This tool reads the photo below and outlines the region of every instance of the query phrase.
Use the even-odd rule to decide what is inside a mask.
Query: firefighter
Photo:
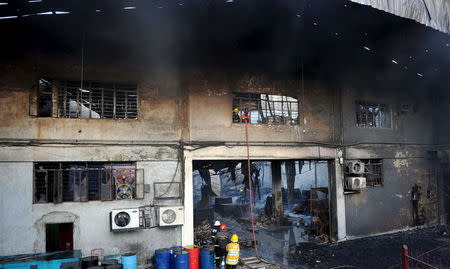
[[[239,261],[240,252],[240,248],[238,242],[238,236],[237,234],[233,234],[231,238],[231,243],[228,243],[226,247],[226,253],[227,251],[226,259],[226,263],[227,269],[236,269]]]
[[[228,233],[226,224],[221,224],[220,227],[219,231],[216,235],[215,247],[216,261],[215,259],[216,267],[219,268],[224,268],[225,266],[225,261],[226,248],[227,244],[229,241],[229,233]]]
[[[212,227],[211,232],[212,242],[215,243],[215,239],[216,235],[219,230],[221,223],[219,220],[217,220],[214,222],[213,229]]]
[[[234,108],[233,111],[233,115],[232,119],[233,123],[240,123],[241,121],[241,119],[239,115],[239,110],[238,108]]]

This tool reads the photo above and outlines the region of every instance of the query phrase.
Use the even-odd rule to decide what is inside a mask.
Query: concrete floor
[[[299,244],[308,242],[309,240],[307,235],[301,235],[305,233],[305,229],[301,226],[284,226],[282,227],[260,227],[256,228],[257,240],[259,242],[258,249],[259,255],[263,258],[267,260],[280,265],[286,268],[290,268],[289,256],[292,248],[294,248]],[[238,234],[240,238],[245,238],[252,239],[251,225],[236,221],[238,220],[225,218],[221,221],[226,223],[229,229],[234,233]],[[254,248],[241,248],[241,257],[251,257],[256,255]]]
[[[434,227],[435,228],[418,229],[383,235],[344,241],[340,243],[326,244],[302,243],[292,248],[288,258],[289,268],[295,269],[316,268],[363,268],[367,269],[374,268],[378,269],[389,268],[389,269],[400,268],[401,258],[401,249],[402,245],[407,245],[409,249],[414,251],[414,253],[422,253],[429,252],[430,260],[434,260],[434,264],[442,263],[442,266],[436,268],[450,268],[450,239],[448,227],[444,226]],[[418,267],[410,266],[410,268],[427,268],[425,267]]]
[[[281,227],[256,227],[256,236],[259,243],[258,250],[260,257],[279,265],[284,269],[298,269],[321,268],[335,269],[340,268],[392,269],[401,267],[401,249],[404,244],[415,253],[422,253],[429,252],[430,259],[436,264],[442,264],[442,267],[437,266],[436,268],[450,268],[450,228],[446,226],[438,226],[429,228],[415,229],[394,233],[348,240],[337,243],[323,243],[316,238],[309,238],[305,231],[306,227],[294,225]],[[250,221],[222,217],[221,221],[226,224],[231,232],[239,235],[240,239],[252,239],[251,226]],[[241,257],[252,257],[256,255],[255,249],[241,246]],[[419,267],[409,266],[414,269]]]
[[[449,228],[444,226],[429,228],[417,229],[390,234],[349,240],[332,244],[308,241],[307,235],[301,236],[304,229],[300,227],[278,227],[274,228],[266,227],[257,229],[257,239],[260,244],[258,248],[260,256],[287,269],[332,268],[374,268],[378,269],[387,268],[391,269],[400,268],[401,256],[401,247],[405,244],[416,253],[423,253],[429,251],[430,259],[434,259],[437,264],[442,263],[444,268],[450,268],[450,243]],[[225,219],[224,221],[233,232],[238,234],[242,238],[252,238],[250,225],[245,225],[233,219]],[[241,257],[248,257],[255,256],[255,250],[251,248],[241,248]],[[413,266],[409,268],[421,268]]]

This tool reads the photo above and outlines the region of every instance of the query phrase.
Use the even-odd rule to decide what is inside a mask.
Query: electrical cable
[[[83,30],[82,37],[81,55],[81,68],[80,73],[81,71],[80,78],[80,89],[82,92],[83,88],[84,72],[84,60],[85,38],[85,33]]]
[[[255,256],[259,258],[259,255],[257,245],[254,220],[253,207],[253,200],[252,183],[251,172],[250,151],[249,147],[248,128],[248,123],[249,119],[248,117],[245,121],[245,137],[246,141],[247,159],[248,180],[249,184],[250,207],[251,221],[252,227],[253,243],[254,241]]]

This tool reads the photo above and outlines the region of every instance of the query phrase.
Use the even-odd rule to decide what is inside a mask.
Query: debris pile
[[[276,218],[272,217],[270,217],[264,214],[261,214],[255,218],[255,227],[264,227],[272,225],[276,223]]]
[[[206,220],[202,223],[203,224],[196,227],[195,226],[194,233],[194,241],[195,245],[210,245],[212,242],[212,233],[210,224]]]
[[[254,247],[254,242],[253,240],[246,237],[241,237],[239,243],[241,248],[250,248]]]
[[[289,221],[286,216],[281,216],[280,218],[274,217],[270,217],[265,214],[261,214],[255,218],[255,227],[265,227],[273,225],[288,225],[290,224]]]

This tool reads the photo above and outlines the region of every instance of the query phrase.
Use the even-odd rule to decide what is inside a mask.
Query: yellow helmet
[[[237,112],[238,114],[239,110],[238,108],[234,108],[233,110],[236,114]]]
[[[236,243],[237,243],[239,239],[237,234],[233,234],[231,238],[231,242]]]

